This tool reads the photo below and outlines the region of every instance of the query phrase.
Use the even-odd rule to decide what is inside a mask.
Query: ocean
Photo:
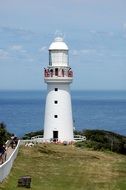
[[[121,134],[126,135],[126,91],[71,91],[72,98],[73,116],[74,126],[76,130],[95,129],[102,129],[112,131]],[[43,129],[44,116],[44,112],[46,93],[45,91],[0,91],[0,122],[4,122],[9,132],[13,133],[20,137],[29,132]]]

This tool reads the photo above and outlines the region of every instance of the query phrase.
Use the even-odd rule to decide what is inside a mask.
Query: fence
[[[11,169],[13,165],[13,163],[17,155],[20,144],[20,140],[19,139],[18,143],[13,152],[7,161],[1,165],[0,166],[0,182],[1,182],[7,177],[10,172]]]

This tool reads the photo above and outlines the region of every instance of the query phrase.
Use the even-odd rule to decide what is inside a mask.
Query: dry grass
[[[46,145],[37,145],[31,148],[27,147],[21,147],[13,168],[11,173],[7,180],[2,184],[1,183],[0,189],[9,190],[25,189],[23,188],[17,188],[17,181],[20,176],[30,175],[32,178],[32,190],[62,190],[66,189],[71,190],[116,190],[121,190],[126,189],[126,167],[125,165],[126,161],[126,157],[118,154],[101,152],[91,151],[84,149],[80,149],[73,146],[67,146],[59,145],[50,144]]]

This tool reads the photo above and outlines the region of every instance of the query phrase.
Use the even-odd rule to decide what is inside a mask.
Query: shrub
[[[26,139],[31,139],[31,137],[39,135],[43,135],[44,131],[42,129],[41,131],[31,132],[24,135],[23,137],[24,141]]]
[[[124,154],[126,154],[126,137],[112,132],[101,130],[86,130],[81,133],[86,136],[87,140],[84,142],[80,142],[76,143],[76,146],[79,147],[86,147],[91,148],[95,150],[108,150],[119,153]]]
[[[6,129],[6,125],[2,122],[1,124],[0,122],[0,145],[6,144],[5,143],[9,138],[10,140],[11,135]]]

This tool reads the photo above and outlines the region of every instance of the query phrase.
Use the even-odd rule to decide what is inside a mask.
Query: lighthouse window
[[[56,68],[55,71],[55,76],[58,76],[58,68]]]
[[[55,88],[55,91],[58,91],[58,88]]]
[[[54,115],[54,118],[58,118],[58,115]]]

